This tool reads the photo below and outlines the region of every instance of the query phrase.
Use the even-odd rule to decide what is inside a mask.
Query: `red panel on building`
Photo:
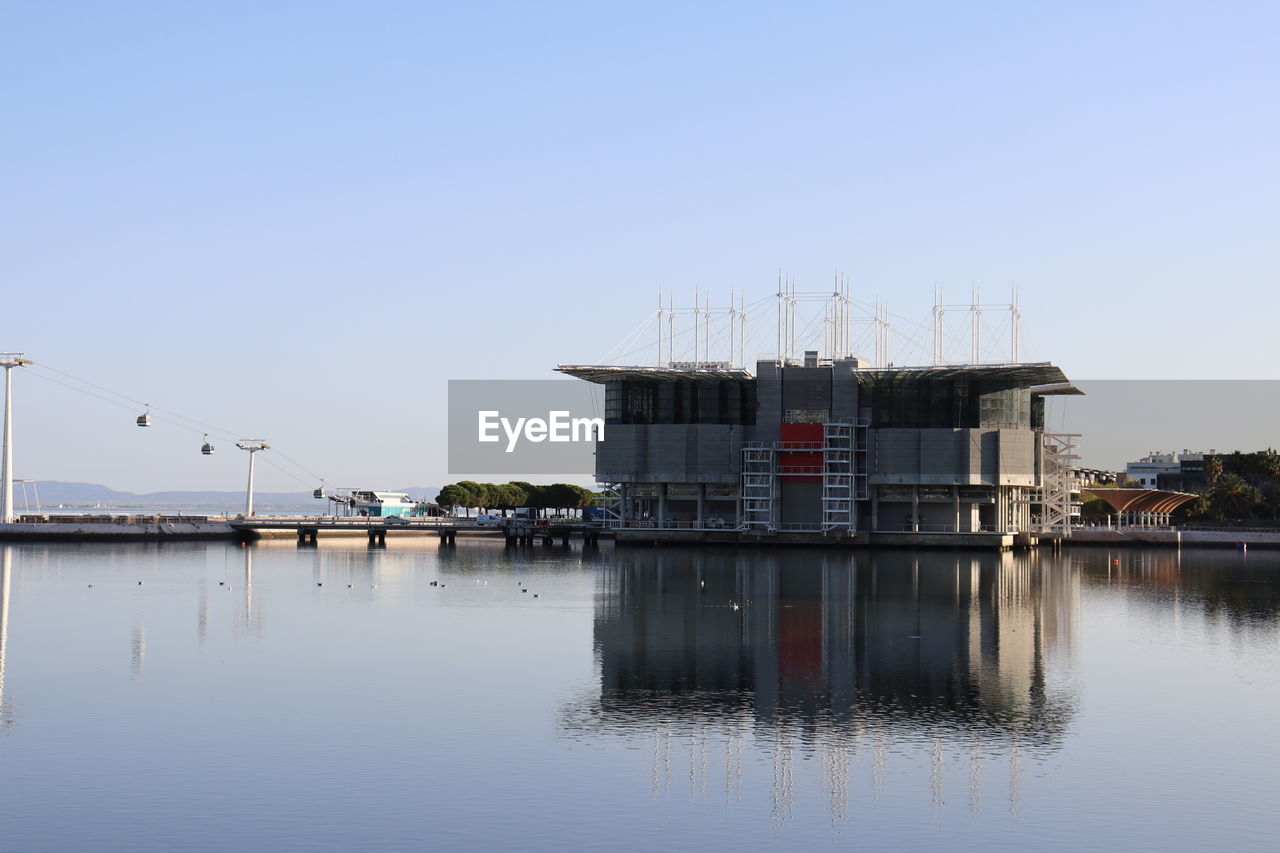
[[[780,424],[780,436],[781,446],[778,453],[778,473],[780,478],[792,480],[809,481],[820,481],[823,467],[823,454],[824,428],[822,423],[785,423]]]
[[[823,666],[823,653],[821,607],[819,602],[800,600],[782,605],[778,611],[778,665],[780,679],[785,686],[797,682],[796,687],[820,683]]]

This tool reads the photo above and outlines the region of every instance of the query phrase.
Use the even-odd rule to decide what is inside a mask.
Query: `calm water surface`
[[[356,538],[319,544],[5,546],[0,609],[0,846],[6,850],[553,850],[956,849],[1275,850],[1280,831],[1276,802],[1280,770],[1280,556],[1266,552],[1072,550],[1061,556],[948,553],[539,548],[510,551],[483,540],[441,550],[434,540],[396,540],[375,551]]]

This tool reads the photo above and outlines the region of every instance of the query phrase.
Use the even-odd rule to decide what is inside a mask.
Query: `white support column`
[[[5,364],[5,375],[3,438],[3,445],[0,480],[0,522],[9,523],[14,522],[13,509],[12,433],[12,372],[9,365]]]
[[[253,515],[253,497],[254,479],[255,451],[251,451],[249,455],[248,476],[246,494],[246,504],[245,515],[248,517]]]
[[[21,353],[0,353],[0,364],[5,371],[4,409],[3,422],[3,444],[0,462],[0,523],[10,523],[14,522],[13,505],[12,415],[12,368],[31,364],[30,360],[23,358]]]
[[[245,440],[237,441],[236,447],[249,452],[249,463],[246,496],[245,517],[251,517],[253,513],[254,467],[256,453],[270,448],[269,444],[262,440]]]

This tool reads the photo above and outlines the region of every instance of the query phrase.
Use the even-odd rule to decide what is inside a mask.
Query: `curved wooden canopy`
[[[1155,489],[1104,489],[1082,488],[1082,493],[1103,500],[1117,512],[1142,512],[1169,513],[1186,503],[1197,498],[1195,494],[1167,491]]]

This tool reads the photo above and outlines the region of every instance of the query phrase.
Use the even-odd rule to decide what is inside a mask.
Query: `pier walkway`
[[[365,533],[371,544],[385,544],[387,533],[437,535],[443,544],[454,545],[458,534],[500,536],[510,545],[531,545],[538,540],[547,545],[559,541],[567,546],[571,538],[581,538],[587,545],[596,545],[601,537],[611,535],[611,531],[598,523],[573,520],[523,520],[509,519],[504,523],[463,518],[438,518],[303,517],[261,517],[229,519],[228,523],[233,529],[252,536],[280,532],[295,532],[300,543],[315,544],[321,532],[354,534]]]

